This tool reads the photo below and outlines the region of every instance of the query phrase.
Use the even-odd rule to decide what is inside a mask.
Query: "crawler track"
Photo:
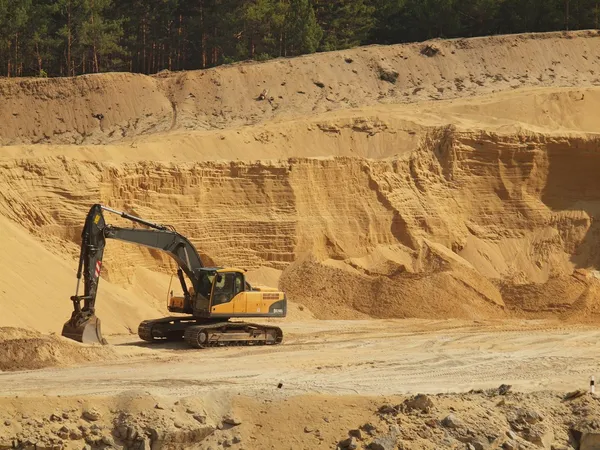
[[[281,343],[283,339],[282,330],[278,327],[242,322],[213,321],[191,317],[168,317],[160,319],[148,320],[141,322],[138,328],[138,336],[143,340],[149,342],[159,342],[185,340],[188,345],[195,348],[202,348],[214,346],[251,345],[276,345]]]
[[[143,340],[149,342],[158,342],[183,340],[186,328],[198,324],[202,320],[191,316],[187,317],[167,317],[160,319],[146,320],[141,322],[138,328],[138,336]]]
[[[281,343],[283,339],[283,335],[282,330],[278,327],[269,326],[251,323],[222,322],[221,323],[197,325],[188,327],[185,332],[184,338],[187,344],[195,348],[202,348],[218,346],[247,345],[276,345]]]

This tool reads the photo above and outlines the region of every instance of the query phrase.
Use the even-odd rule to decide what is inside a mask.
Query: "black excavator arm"
[[[75,295],[71,297],[74,308],[71,317],[64,325],[62,335],[80,342],[88,343],[94,342],[103,344],[107,342],[102,338],[99,319],[95,315],[95,302],[102,265],[102,261],[106,239],[114,239],[144,246],[166,252],[178,265],[178,275],[185,297],[190,298],[183,273],[194,283],[197,277],[196,270],[203,267],[202,261],[197,251],[188,239],[175,231],[173,227],[153,223],[131,215],[95,203],[91,208],[86,218],[81,237],[81,246],[77,276],[77,283]],[[103,211],[109,212],[143,225],[149,228],[123,228],[107,224],[104,217]],[[82,274],[84,282],[84,290],[83,295],[78,295]]]

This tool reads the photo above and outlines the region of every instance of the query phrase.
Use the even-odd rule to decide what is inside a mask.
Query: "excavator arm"
[[[101,334],[100,320],[95,316],[95,302],[102,265],[102,261],[106,239],[114,239],[144,246],[166,252],[178,265],[178,276],[185,296],[189,298],[189,292],[185,283],[184,272],[194,284],[197,277],[196,270],[204,266],[198,253],[189,240],[177,232],[171,227],[153,223],[131,215],[95,203],[91,208],[86,218],[81,237],[81,247],[77,275],[77,282],[75,295],[71,297],[74,309],[69,320],[64,324],[62,335],[80,342],[89,343],[106,343]],[[149,228],[123,228],[107,224],[104,217],[103,211],[109,212],[143,225]],[[83,275],[84,285],[83,295],[79,295],[80,282]]]

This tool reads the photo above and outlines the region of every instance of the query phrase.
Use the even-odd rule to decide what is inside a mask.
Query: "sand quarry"
[[[600,300],[600,147],[600,32],[582,31],[451,40],[390,46],[375,46],[261,63],[243,63],[202,71],[154,75],[105,74],[59,79],[1,79],[0,86],[0,449],[372,449],[600,449],[600,399],[588,392],[590,376],[599,376]],[[59,335],[71,311],[81,227],[90,205],[98,202],[156,222],[172,224],[195,244],[206,263],[247,268],[250,281],[285,289],[290,303],[287,319],[276,321],[285,333],[281,346],[190,349],[179,343],[146,344],[135,335],[139,321],[167,315],[166,298],[174,264],[162,254],[119,242],[108,241],[96,307],[109,346],[80,345]]]

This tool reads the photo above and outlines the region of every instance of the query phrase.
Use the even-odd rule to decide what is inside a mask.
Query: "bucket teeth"
[[[82,321],[75,318],[73,318],[64,324],[62,332],[62,336],[86,344],[95,343],[103,345],[107,344],[107,341],[102,337],[101,328],[101,322],[95,315],[91,315],[90,317]]]

